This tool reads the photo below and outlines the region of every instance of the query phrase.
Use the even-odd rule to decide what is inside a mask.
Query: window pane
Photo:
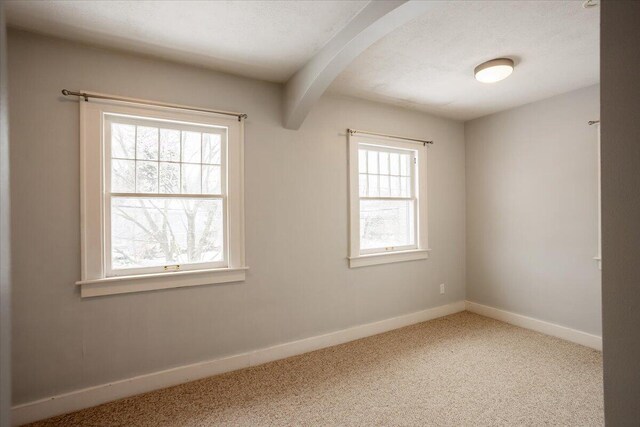
[[[368,173],[373,174],[377,174],[378,172],[378,152],[376,151],[368,151],[367,149],[368,167]]]
[[[395,176],[391,176],[390,181],[390,193],[391,197],[403,197],[400,186],[400,180],[401,178]]]
[[[210,164],[221,164],[221,134],[202,133],[202,162]]]
[[[368,178],[366,174],[360,174],[359,177],[359,193],[360,197],[365,197],[367,196],[368,182]]]
[[[182,133],[182,162],[195,163],[201,163],[201,133],[197,132],[192,132],[186,131]]]
[[[182,193],[193,194],[201,194],[201,165],[182,164],[182,178],[181,176],[182,184]]]
[[[396,153],[390,153],[390,171],[391,175],[400,175],[400,155]]]
[[[388,175],[382,175],[379,177],[380,189],[380,196],[383,197],[389,197],[390,195],[390,179]]]
[[[158,129],[153,127],[138,126],[137,129],[136,158],[144,160],[158,160]]]
[[[371,197],[378,197],[380,196],[379,191],[379,179],[378,175],[368,175],[368,196]]]
[[[113,197],[111,204],[111,247],[112,269],[120,269],[221,261],[224,259],[223,239],[222,200],[159,198],[125,198]]]
[[[401,177],[400,180],[401,187],[401,191],[400,196],[403,197],[411,197],[411,178],[409,177]]]
[[[358,153],[359,165],[359,173],[367,173],[367,151],[365,150],[360,149]]]
[[[389,173],[389,154],[391,153],[385,152],[380,152],[379,155],[379,173],[383,175],[388,175]]]
[[[203,173],[202,182],[203,187],[202,189],[202,193],[207,194],[221,194],[221,170],[220,166],[214,165],[202,165],[202,175]]]
[[[160,193],[166,193],[171,194],[180,193],[180,166],[178,163],[174,163],[160,162],[160,175],[159,177]]]
[[[400,166],[401,164],[400,170],[400,174],[403,176],[409,176],[411,175],[411,171],[410,164],[412,158],[413,157],[408,154],[404,155],[404,154],[400,156]]]
[[[160,160],[177,162],[180,161],[180,130],[160,129]]]
[[[359,197],[411,197],[411,189],[408,184],[411,182],[411,162],[413,158],[413,152],[408,150],[392,150],[387,151],[381,146],[379,150],[359,149],[358,153],[359,159]],[[407,174],[403,177],[403,173]]]
[[[360,200],[360,246],[362,250],[371,249],[379,249],[391,247],[407,246],[415,244],[414,230],[414,201],[410,200]]]
[[[158,193],[158,163],[149,161],[136,161],[136,191],[144,193]]]
[[[118,158],[135,159],[135,126],[116,123],[111,123],[111,156],[114,158]]]
[[[135,192],[135,160],[120,160],[114,159],[111,163],[111,192]]]

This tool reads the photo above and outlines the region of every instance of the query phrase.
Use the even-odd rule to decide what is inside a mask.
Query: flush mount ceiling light
[[[514,61],[508,58],[498,58],[483,63],[477,66],[474,71],[475,77],[478,81],[485,83],[494,83],[502,80],[508,77],[513,72],[514,66]]]

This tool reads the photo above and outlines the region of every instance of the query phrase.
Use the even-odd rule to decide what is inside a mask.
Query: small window
[[[160,108],[93,101],[80,103],[83,126],[83,265],[82,294],[86,296],[244,280],[244,252],[242,238],[242,157],[241,124],[236,120],[209,114],[188,114]]]
[[[427,258],[426,227],[426,150],[422,145],[391,138],[350,135],[350,205],[351,231],[350,266],[354,267]]]

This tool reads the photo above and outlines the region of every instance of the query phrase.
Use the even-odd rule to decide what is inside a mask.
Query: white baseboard
[[[340,344],[455,313],[465,311],[465,301],[461,301],[405,315],[304,339],[227,357],[147,374],[127,379],[82,389],[12,407],[12,425],[16,426],[75,411],[119,399],[227,372],[249,367]]]
[[[466,310],[478,314],[531,330],[556,337],[598,350],[602,350],[602,338],[598,336],[552,323],[533,318],[507,311],[469,301],[466,301]]]

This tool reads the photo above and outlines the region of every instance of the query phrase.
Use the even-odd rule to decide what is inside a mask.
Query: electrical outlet
[[[441,284],[440,285],[440,294],[445,294],[445,284],[443,283]]]

